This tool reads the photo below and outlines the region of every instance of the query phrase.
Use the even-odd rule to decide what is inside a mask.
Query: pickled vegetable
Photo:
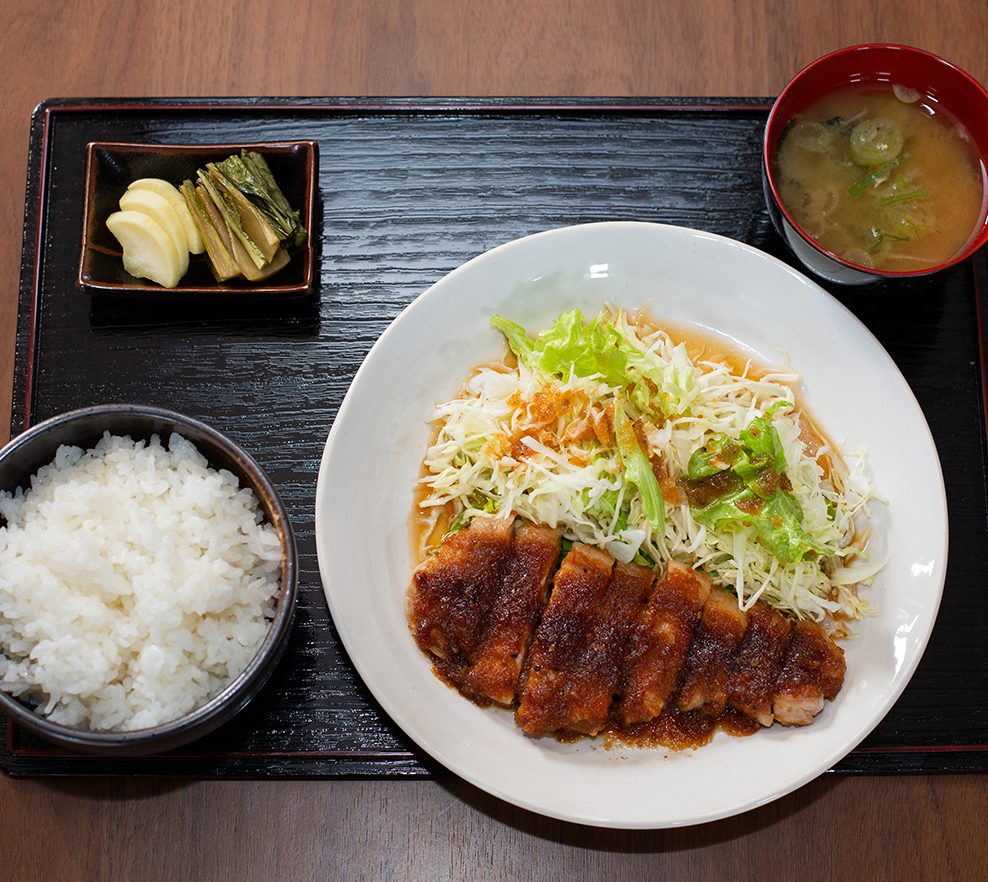
[[[175,288],[183,275],[179,252],[172,237],[162,226],[146,214],[139,211],[119,211],[111,214],[107,220],[107,227],[120,243],[123,250],[122,257],[125,270],[136,278],[145,278],[166,288]]]
[[[186,237],[188,249],[191,254],[203,254],[205,247],[186,202],[176,186],[166,180],[159,178],[142,178],[132,182],[128,187],[128,191],[133,190],[144,190],[156,193],[169,201],[182,224]]]

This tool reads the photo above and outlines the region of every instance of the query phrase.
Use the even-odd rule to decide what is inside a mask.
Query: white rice
[[[268,631],[280,583],[281,547],[275,528],[263,522],[257,498],[228,471],[211,469],[192,443],[173,433],[166,450],[156,435],[148,443],[106,433],[93,450],[61,446],[53,463],[39,470],[27,492],[0,493],[0,515],[8,521],[0,536],[0,689],[40,701],[37,713],[64,725],[95,730],[137,730],[174,720],[215,696],[250,663]]]

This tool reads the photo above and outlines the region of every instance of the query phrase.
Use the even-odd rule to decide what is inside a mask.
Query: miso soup
[[[899,87],[872,85],[846,88],[826,94],[795,117],[783,132],[774,159],[776,186],[783,203],[800,228],[827,250],[859,266],[891,272],[918,271],[947,262],[963,250],[986,222],[986,177],[984,163],[964,128],[925,97]]]

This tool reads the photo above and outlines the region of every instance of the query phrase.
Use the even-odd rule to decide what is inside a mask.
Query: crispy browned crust
[[[471,658],[471,665],[464,675],[463,688],[472,694],[505,706],[513,706],[517,698],[520,672],[530,638],[540,618],[547,599],[550,579],[560,556],[560,530],[526,523],[518,529],[512,542],[511,557],[502,586],[493,602],[481,643]]]
[[[618,563],[605,551],[576,543],[560,562],[560,530],[498,517],[484,517],[445,539],[437,553],[416,568],[406,598],[410,627],[417,644],[432,659],[435,673],[477,702],[514,708],[516,722],[527,734],[538,737],[554,732],[593,736],[606,729],[632,730],[671,711],[713,720],[739,711],[761,725],[807,725],[841,689],[845,674],[844,652],[817,623],[792,621],[760,600],[744,612],[734,596],[689,567],[672,561],[662,573],[634,564]]]
[[[711,584],[705,576],[682,564],[670,562],[664,574],[657,582],[651,598],[634,633],[626,662],[622,694],[615,711],[619,724],[624,727],[652,720],[661,713],[677,685],[684,661],[700,616],[700,612],[709,595]]]
[[[775,687],[773,702],[774,719],[783,725],[808,725],[823,708],[826,700],[833,701],[842,687],[846,669],[846,665],[843,651],[818,624],[808,621],[801,621],[794,624],[791,629],[785,655]]]
[[[592,735],[599,733],[608,724],[611,707],[620,687],[620,680],[635,629],[651,596],[655,578],[654,572],[649,568],[631,563],[616,563],[605,593],[599,604],[584,646],[569,675],[566,691],[566,703],[560,727],[567,730]]]
[[[740,608],[734,595],[719,587],[713,586],[702,610],[699,623],[686,656],[676,698],[676,706],[683,712],[698,711],[709,717],[717,717],[726,709],[728,696],[728,678],[747,626],[747,615]]]
[[[787,618],[767,604],[759,601],[747,613],[747,628],[737,656],[732,666],[728,680],[728,704],[755,719],[763,726],[770,726],[773,721],[773,700],[774,690],[785,651],[791,625]]]
[[[446,537],[435,555],[423,562],[414,572],[406,599],[406,608],[412,633],[418,646],[433,658],[438,672],[455,684],[459,684],[481,644],[492,604],[502,588],[511,557],[511,546],[514,533],[514,518],[476,518],[468,528]]]
[[[562,728],[566,703],[566,687],[569,673],[585,646],[598,604],[609,582],[614,559],[604,551],[577,543],[564,558],[553,580],[552,591],[541,621],[533,636],[523,668],[519,706],[515,715],[516,722],[528,735],[543,735]]]

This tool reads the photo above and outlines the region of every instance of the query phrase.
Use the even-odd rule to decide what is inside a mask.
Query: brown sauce
[[[611,726],[602,733],[606,747],[611,748],[622,746],[651,749],[687,750],[699,748],[709,743],[719,730],[735,737],[746,737],[754,734],[763,728],[758,722],[731,708],[716,717],[709,717],[698,711],[682,712],[675,709],[666,709],[655,719],[626,730]],[[556,739],[562,743],[570,743],[578,741],[578,736],[562,733]]]
[[[691,509],[702,508],[714,500],[723,496],[732,494],[741,488],[742,484],[741,479],[729,471],[723,471],[703,479],[681,479],[679,485],[684,491]]]
[[[734,376],[746,375],[755,379],[760,379],[776,370],[759,363],[750,356],[730,347],[710,333],[692,327],[688,328],[664,321],[660,322],[651,317],[644,309],[628,314],[631,321],[644,333],[665,332],[674,344],[683,344],[691,361],[698,365],[704,362],[726,365]]]
[[[763,729],[759,722],[730,707],[717,717],[710,717],[699,711],[683,712],[669,707],[652,720],[627,729],[622,729],[612,724],[605,728],[599,736],[608,750],[621,746],[650,749],[663,748],[671,750],[684,750],[697,749],[709,743],[719,730],[734,737],[748,737]],[[576,744],[588,738],[585,734],[568,731],[557,731],[551,736],[560,744]],[[469,701],[481,708],[488,708],[496,706],[491,700],[471,694],[459,692]],[[433,670],[436,676],[452,689],[458,689],[442,669],[441,665],[434,665]]]

